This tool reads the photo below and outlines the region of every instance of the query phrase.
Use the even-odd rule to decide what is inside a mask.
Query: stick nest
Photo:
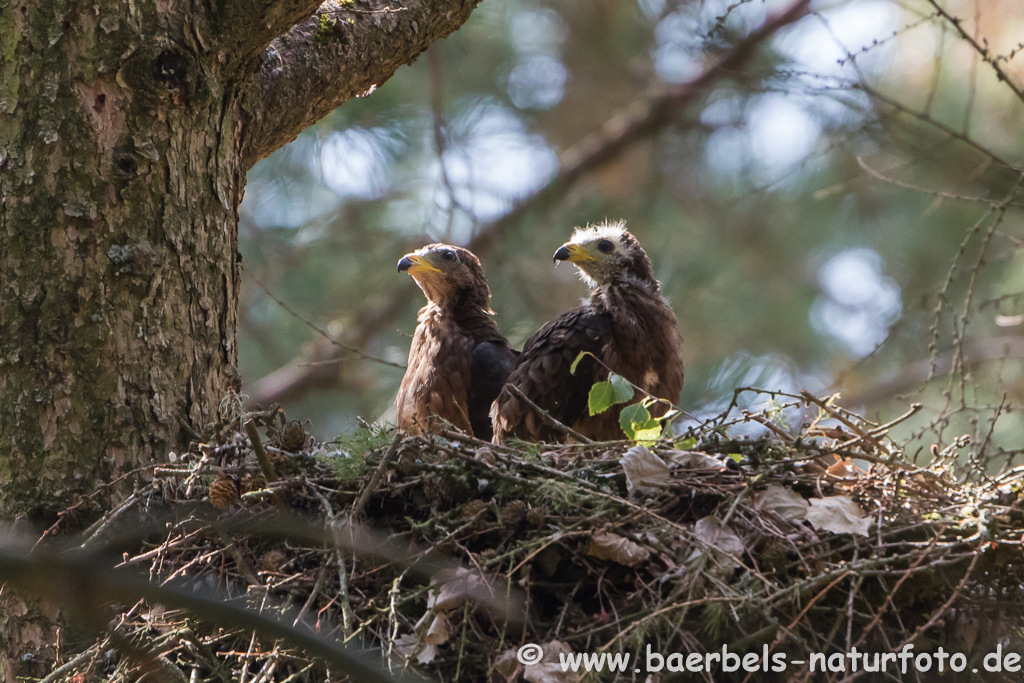
[[[1000,476],[954,477],[957,442],[939,450],[927,468],[908,463],[882,428],[818,399],[802,397],[819,415],[792,433],[767,412],[714,421],[672,442],[498,447],[452,432],[417,437],[366,425],[350,438],[315,444],[298,422],[286,422],[281,411],[242,414],[213,430],[214,436],[148,470],[146,483],[88,530],[86,546],[115,542],[131,529],[157,521],[160,529],[123,556],[121,565],[148,573],[152,582],[210,586],[309,633],[368,649],[378,666],[443,681],[574,681],[582,676],[557,668],[558,653],[631,653],[631,665],[618,680],[642,680],[646,650],[665,655],[729,651],[808,661],[813,653],[895,652],[912,643],[916,652],[961,652],[980,671],[985,653],[1018,644],[1024,600],[1021,542],[1024,524],[1019,495],[1023,472],[1010,470]],[[344,671],[306,653],[289,641],[142,601],[121,606],[101,638],[68,660],[52,680],[134,680],[157,663],[170,680],[316,681],[345,679]],[[854,679],[848,659],[844,671],[810,674],[804,665],[784,674],[794,680]],[[525,642],[541,645],[545,663],[524,667],[515,656]],[[779,680],[771,670],[723,674],[717,664],[715,680]],[[760,438],[728,438],[737,423],[758,423],[769,430]],[[706,673],[669,673],[667,668],[648,680],[709,680]],[[914,679],[891,668],[892,679]]]

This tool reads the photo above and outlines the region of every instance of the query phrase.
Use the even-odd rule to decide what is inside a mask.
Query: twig
[[[927,0],[935,8],[936,12],[954,26],[962,39],[969,43],[985,62],[993,68],[999,81],[1004,82],[1022,103],[1024,101],[1024,93],[998,64],[998,58],[991,57],[987,48],[981,45],[963,28],[961,19],[951,15],[934,0]]]
[[[940,190],[930,190],[926,188],[892,178],[870,167],[860,155],[856,159],[860,167],[876,179],[899,188],[921,193],[938,198],[964,202],[985,204],[990,207],[998,207],[1000,202],[991,198],[960,195]],[[1015,203],[1011,206],[1020,206]]]
[[[275,482],[279,479],[266,451],[263,446],[255,424],[253,419],[245,420],[244,428],[250,440],[251,445],[257,457],[258,462],[262,472],[268,484]]]
[[[279,480],[278,476],[268,455],[261,442],[255,422],[251,419],[247,419],[244,424],[244,428],[249,438],[252,448],[255,453],[260,467],[269,486]],[[276,504],[283,509],[287,509],[288,505],[284,489],[274,489],[273,497]]]
[[[873,99],[881,102],[901,113],[908,115],[941,131],[951,138],[957,140],[981,153],[1006,168],[1019,172],[1021,168],[1017,165],[1005,159],[967,135],[934,118],[929,114],[911,109],[894,99],[862,82],[855,86]]]
[[[309,610],[319,595],[326,577],[328,566],[326,563],[320,570],[315,583],[307,599],[293,621],[293,627],[298,625]]]
[[[819,592],[808,602],[787,627],[783,627],[785,632],[791,635],[794,628],[805,615],[810,608],[831,589],[851,573],[852,569],[844,571]],[[762,663],[775,649],[782,641],[782,637],[776,638],[758,663]],[[743,683],[747,683],[753,674],[753,672],[748,672],[747,676],[743,679]]]
[[[500,451],[508,453],[514,453],[515,449],[508,446],[498,445],[458,431],[443,428],[438,430],[439,435],[451,441],[459,441],[479,447],[486,447],[492,449],[492,451]]]
[[[742,413],[745,418],[757,422],[765,427],[775,434],[787,444],[793,444],[796,439],[790,434],[773,423],[769,419],[762,415],[754,414],[750,414],[749,411],[743,410]]]
[[[942,524],[936,532],[931,541],[920,553],[891,589],[887,591],[886,597],[882,605],[877,611],[873,620],[863,630],[854,646],[860,646],[881,620],[887,610],[893,603],[894,596],[901,586],[914,574],[914,570],[927,558],[929,552],[935,545],[941,536],[945,532],[946,526]]]
[[[64,664],[58,667],[40,681],[40,683],[54,683],[59,680],[63,680],[62,677],[74,669],[81,662],[90,657],[94,657],[98,656],[95,648],[89,648],[78,654]],[[98,649],[101,651],[109,644],[109,639],[101,642]]]
[[[904,639],[901,643],[891,650],[891,652],[898,652],[908,645],[917,641],[921,634],[934,625],[949,609],[966,586],[982,553],[981,548],[976,548],[973,557],[963,576],[947,600],[932,616],[928,621],[920,625],[911,635]],[[861,670],[844,679],[844,682],[851,682],[860,676],[865,671]]]
[[[953,368],[955,359],[952,353],[940,357],[935,353],[934,360],[926,358],[906,364],[897,375],[888,380],[854,394],[844,395],[844,404],[857,406],[873,404],[899,395],[917,385],[928,382],[930,378],[945,375]],[[963,346],[961,370],[968,371],[988,361],[1024,357],[1024,338],[1013,336],[1000,336],[967,343]]]
[[[923,403],[913,403],[907,411],[899,416],[890,421],[869,430],[869,433],[874,436],[883,436],[893,427],[907,420],[915,415],[923,409]]]
[[[138,501],[135,493],[133,493],[115,510],[104,517],[101,524],[90,534],[86,538],[81,545],[81,548],[85,549],[93,545],[103,532],[123,513],[135,505]]]
[[[247,276],[272,300],[287,313],[301,322],[332,344],[340,349],[347,351],[360,358],[400,369],[406,369],[405,365],[392,362],[372,355],[356,347],[342,343],[333,337],[323,329],[304,317],[275,295],[257,278],[243,269]],[[332,359],[339,363],[341,359]]]
[[[236,545],[222,528],[218,527],[214,527],[225,549],[234,561],[239,571],[249,584],[253,586],[257,586],[261,583],[250,563],[242,554]]]
[[[595,442],[557,420],[547,411],[541,408],[524,394],[519,388],[511,384],[505,386],[516,396],[525,403],[539,415],[547,425],[585,444],[594,444]]]
[[[339,586],[337,599],[341,606],[343,635],[346,641],[352,634],[352,624],[355,619],[349,595],[349,581],[344,559],[342,554],[340,548],[335,548],[335,559],[338,565],[338,570]]]
[[[847,427],[859,437],[858,440],[862,440],[871,446],[878,452],[884,453],[887,455],[891,455],[890,451],[877,439],[852,421],[845,417],[842,413],[831,406],[829,402],[823,401],[807,391],[801,391],[801,397],[817,406]]]
[[[369,500],[369,498],[375,491],[385,471],[396,452],[403,435],[400,431],[396,431],[389,447],[376,469],[351,510],[348,517],[350,521],[356,520]]]

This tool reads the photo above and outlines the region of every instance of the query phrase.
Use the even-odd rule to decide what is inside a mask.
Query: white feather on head
[[[584,250],[589,258],[579,259],[573,261],[579,271],[581,279],[592,289],[598,286],[616,281],[630,280],[655,291],[659,289],[659,284],[652,274],[650,259],[637,240],[626,228],[625,220],[606,221],[600,223],[577,228],[572,235],[570,243],[580,249]],[[600,245],[606,239],[614,245],[614,250],[601,249]]]
[[[621,220],[615,221],[607,221],[594,225],[589,224],[584,227],[577,227],[573,233],[570,241],[577,244],[586,244],[601,239],[609,239],[618,243],[623,235],[626,231],[625,221]]]

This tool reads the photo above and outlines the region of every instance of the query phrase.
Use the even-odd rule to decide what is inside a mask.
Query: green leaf
[[[660,438],[662,431],[662,427],[659,423],[656,427],[648,429],[637,429],[634,435],[634,440],[639,442],[644,441],[655,441]]]
[[[677,447],[682,450],[686,450],[694,448],[698,443],[698,439],[695,437],[691,437],[677,444]]]
[[[742,453],[729,453],[728,456],[730,458],[734,461],[738,463],[742,462],[744,457]]]
[[[620,414],[620,425],[629,440],[649,440],[660,436],[661,428],[660,422],[656,419],[652,418],[647,408],[641,403],[636,403],[625,407]],[[657,434],[652,437],[651,433],[657,429]]]
[[[570,374],[575,375],[578,365],[582,361],[584,357],[593,355],[586,351],[581,351],[573,362],[570,367]]]
[[[612,405],[612,400],[614,391],[610,382],[605,381],[594,383],[589,392],[588,403],[589,414],[592,416],[605,411]]]
[[[588,399],[588,408],[591,416],[604,412],[613,405],[626,402],[633,398],[634,392],[632,387],[626,379],[612,372],[608,381],[596,382],[591,388]]]
[[[634,395],[634,390],[631,384],[623,377],[614,373],[610,373],[609,380],[614,390],[612,404],[627,402],[632,399]]]

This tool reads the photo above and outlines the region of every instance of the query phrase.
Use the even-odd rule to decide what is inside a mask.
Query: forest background
[[[1014,463],[1024,423],[1015,409],[1024,398],[1020,203],[1024,8],[1013,0],[812,2],[808,15],[782,28],[755,54],[728,52],[736,64],[715,64],[726,50],[788,5],[777,1],[519,1],[483,3],[460,30],[364,99],[351,101],[251,170],[242,205],[239,238],[243,260],[239,344],[244,391],[255,403],[283,403],[289,415],[309,417],[314,433],[327,438],[352,429],[357,418],[388,417],[422,296],[393,266],[403,253],[431,241],[450,241],[477,250],[489,277],[499,326],[515,345],[586,293],[570,268],[553,269],[550,257],[576,224],[624,218],[651,255],[684,334],[687,375],[681,406],[699,418],[722,410],[737,387],[842,392],[844,405],[884,419],[919,401],[925,408],[896,435],[911,440],[911,455],[966,433]],[[703,72],[712,88],[692,87]]]

